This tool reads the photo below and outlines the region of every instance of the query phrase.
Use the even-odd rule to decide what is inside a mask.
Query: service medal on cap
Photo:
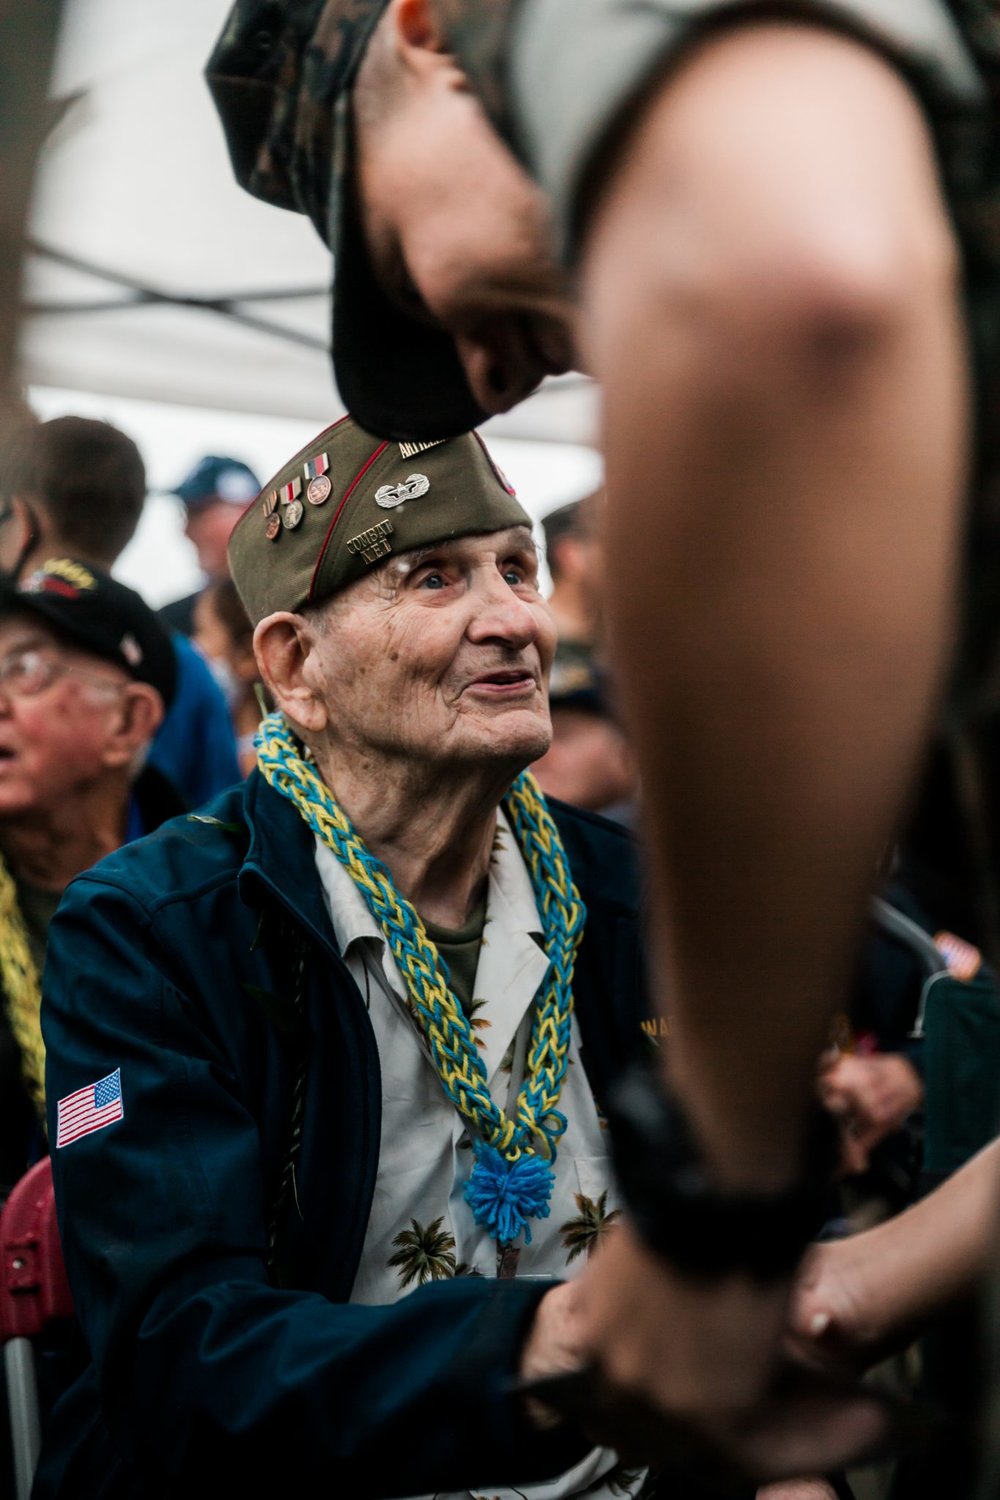
[[[266,524],[265,531],[266,538],[272,542],[278,539],[280,535],[282,527],[280,516],[276,513],[272,513],[269,517]]]
[[[329,462],[327,453],[319,453],[312,459],[304,461],[303,476],[307,483],[306,497],[309,503],[316,506],[321,505],[328,499],[333,487],[327,473]]]
[[[294,529],[298,527],[303,519],[304,509],[301,501],[296,499],[286,506],[282,515],[282,523],[286,529]]]
[[[388,509],[395,508],[408,500],[418,498],[428,493],[430,486],[428,478],[421,474],[411,474],[405,481],[397,485],[386,485],[379,488],[374,496],[377,506]]]

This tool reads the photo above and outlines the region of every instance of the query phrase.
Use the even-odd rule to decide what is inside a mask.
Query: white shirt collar
[[[497,825],[488,876],[487,924],[499,919],[503,930],[542,936],[542,926],[535,902],[531,879],[506,816],[502,808],[497,813]],[[335,854],[319,836],[315,835],[314,858],[340,954],[345,958],[353,944],[368,939],[388,950],[388,945],[362,894]]]

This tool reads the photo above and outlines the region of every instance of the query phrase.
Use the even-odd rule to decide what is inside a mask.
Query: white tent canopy
[[[23,364],[27,383],[219,410],[268,414],[302,420],[314,429],[342,414],[327,357],[330,258],[306,218],[260,204],[236,186],[202,70],[230,6],[225,0],[70,0],[52,90],[66,106],[44,152],[32,223],[34,246],[27,271]],[[594,388],[577,376],[552,382],[513,413],[490,424],[493,435],[584,445],[594,440]]]

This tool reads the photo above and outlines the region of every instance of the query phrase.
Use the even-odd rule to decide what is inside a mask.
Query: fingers
[[[868,1169],[871,1151],[887,1136],[901,1127],[910,1114],[920,1105],[923,1093],[922,1082],[909,1060],[900,1054],[842,1054],[822,1070],[818,1082],[820,1102],[841,1123],[843,1148],[841,1175],[857,1175]]]
[[[607,1379],[617,1390],[648,1394],[652,1402],[676,1413],[742,1409],[758,1398],[770,1378],[785,1317],[789,1289],[785,1283],[761,1288],[749,1278],[735,1277],[704,1283],[676,1273],[645,1248],[626,1222],[616,1229],[580,1279],[582,1339],[589,1356],[600,1365]]]

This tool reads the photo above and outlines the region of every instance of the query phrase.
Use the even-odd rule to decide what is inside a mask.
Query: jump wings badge
[[[418,498],[428,493],[430,486],[428,478],[424,474],[414,473],[399,485],[384,485],[377,490],[374,497],[377,505],[385,509],[393,509],[408,500]]]

